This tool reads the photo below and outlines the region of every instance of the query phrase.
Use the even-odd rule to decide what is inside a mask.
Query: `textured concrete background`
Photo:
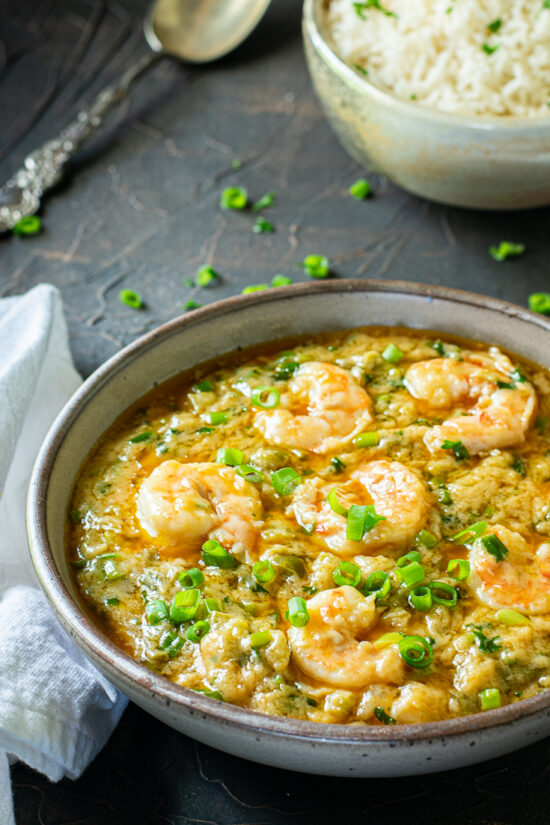
[[[15,295],[44,280],[62,289],[76,363],[84,376],[134,338],[180,313],[190,293],[181,280],[206,262],[222,274],[222,281],[192,297],[202,304],[238,293],[245,285],[269,281],[275,272],[305,279],[297,264],[309,252],[329,255],[336,276],[378,277],[438,283],[482,292],[524,304],[530,292],[549,289],[550,210],[506,214],[470,212],[433,205],[410,196],[373,174],[369,175],[377,194],[368,202],[355,201],[346,189],[362,172],[342,151],[319,110],[304,65],[299,31],[300,1],[274,0],[268,16],[248,43],[228,58],[207,68],[186,67],[166,59],[139,82],[130,101],[110,117],[107,129],[74,161],[66,180],[47,201],[43,210],[44,233],[34,238],[0,238],[0,295]],[[431,777],[381,781],[320,779],[260,767],[195,744],[131,706],[107,747],[81,780],[53,786],[20,765],[14,771],[18,825],[198,825],[205,822],[220,825],[333,825],[337,821],[384,825],[547,825],[550,799],[549,745],[545,742],[484,765]],[[147,0],[0,0],[0,179],[7,178],[32,148],[55,133],[108,82],[145,51],[139,25]],[[277,226],[274,234],[254,235],[251,215],[223,212],[218,208],[219,190],[230,184],[244,185],[254,199],[275,188],[278,203],[265,215]],[[526,243],[524,257],[498,264],[487,255],[488,246],[503,239]],[[139,289],[148,307],[138,313],[117,301],[120,288]],[[234,157],[244,162],[239,172],[231,169]]]

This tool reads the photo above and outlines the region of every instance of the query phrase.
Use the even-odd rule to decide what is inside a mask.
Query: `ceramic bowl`
[[[374,324],[400,325],[435,330],[500,344],[550,368],[550,321],[504,302],[443,288],[396,282],[342,280],[268,290],[253,296],[227,299],[170,322],[115,355],[83,384],[61,413],[47,436],[34,468],[28,496],[28,532],[33,562],[42,586],[62,625],[96,666],[134,702],[170,726],[212,746],[255,761],[298,771],[345,776],[393,776],[433,772],[477,762],[521,747],[550,733],[550,692],[485,713],[427,724],[380,727],[330,725],[264,715],[212,699],[178,686],[146,668],[117,648],[88,617],[73,584],[65,552],[65,526],[71,494],[79,469],[93,446],[125,409],[158,384],[191,367],[241,347],[249,347],[268,340]]]
[[[307,60],[315,88],[330,122],[345,149],[362,165],[379,171],[410,192],[445,204],[484,209],[518,209],[550,204],[550,116],[534,118],[506,117],[467,117],[440,112],[415,103],[401,100],[378,89],[339,57],[324,23],[328,0],[304,0],[303,30]]]

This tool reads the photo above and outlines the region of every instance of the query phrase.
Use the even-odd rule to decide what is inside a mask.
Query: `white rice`
[[[364,8],[364,20],[359,17],[351,0],[331,0],[327,13],[328,30],[340,55],[350,64],[368,70],[368,79],[376,86],[405,100],[412,100],[431,108],[464,115],[535,116],[550,116],[550,8],[544,7],[545,0],[380,0],[380,7],[398,16],[388,16],[378,8]],[[498,48],[489,55],[484,46]],[[493,22],[497,30],[493,32],[487,27]]]

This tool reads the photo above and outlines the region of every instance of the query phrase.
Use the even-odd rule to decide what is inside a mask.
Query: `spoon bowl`
[[[233,50],[246,39],[259,22],[270,4],[269,0],[190,0],[157,0],[144,20],[144,32],[147,42],[153,51],[165,53],[187,62],[204,63],[216,60]]]

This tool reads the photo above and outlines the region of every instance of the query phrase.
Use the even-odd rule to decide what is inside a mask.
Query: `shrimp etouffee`
[[[400,328],[367,328],[336,333],[236,354],[157,388],[117,422],[82,467],[74,492],[68,526],[68,551],[79,591],[105,633],[134,658],[183,687],[263,713],[327,723],[370,725],[421,723],[486,711],[550,689],[550,372],[493,347]]]

